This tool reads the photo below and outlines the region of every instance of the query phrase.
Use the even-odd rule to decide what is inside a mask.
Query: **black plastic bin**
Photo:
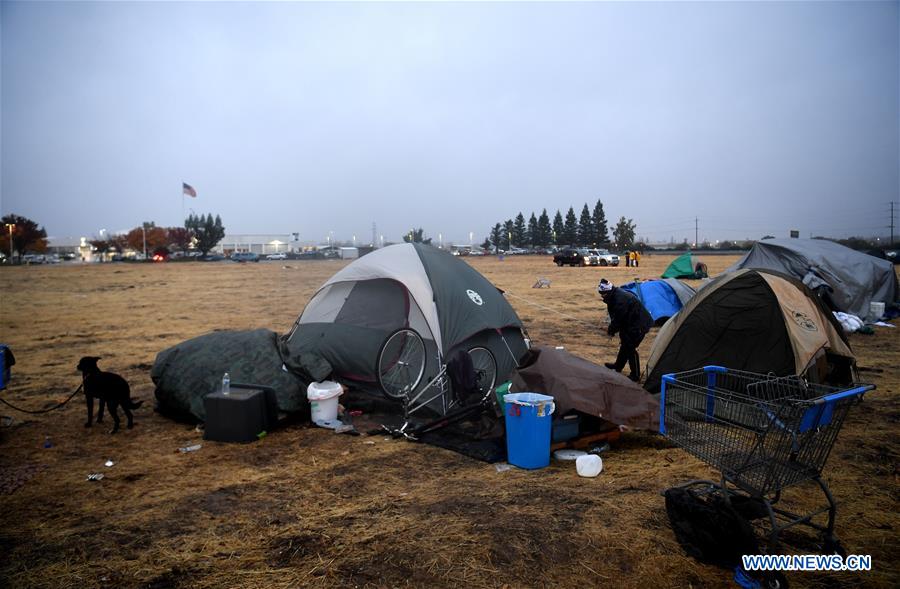
[[[269,387],[254,385],[232,384],[231,391],[227,394],[220,392],[209,394],[204,399],[206,417],[204,439],[223,442],[251,442],[257,440],[260,433],[271,431],[277,423],[277,403],[274,390]]]

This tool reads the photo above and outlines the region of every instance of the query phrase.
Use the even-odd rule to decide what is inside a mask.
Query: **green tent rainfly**
[[[695,278],[695,270],[693,264],[692,256],[690,252],[686,252],[675,259],[667,268],[661,277],[664,278]]]

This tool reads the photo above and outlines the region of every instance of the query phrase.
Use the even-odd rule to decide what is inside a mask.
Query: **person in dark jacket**
[[[653,324],[652,318],[641,302],[632,294],[616,287],[606,279],[602,279],[598,286],[598,291],[603,301],[607,306],[610,318],[608,333],[611,337],[619,333],[621,343],[615,363],[605,363],[605,367],[621,372],[627,362],[630,372],[629,378],[636,382],[640,380],[640,361],[637,348]]]

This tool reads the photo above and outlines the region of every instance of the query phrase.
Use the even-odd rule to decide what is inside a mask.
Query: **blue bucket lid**
[[[505,394],[503,398],[506,403],[531,406],[539,406],[547,403],[551,403],[554,401],[554,397],[542,394],[530,392],[521,392],[519,393],[513,393]]]

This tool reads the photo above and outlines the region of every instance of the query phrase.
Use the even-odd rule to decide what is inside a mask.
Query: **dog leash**
[[[56,409],[60,408],[66,404],[77,394],[83,389],[83,382],[66,400],[54,406],[47,409],[35,411],[23,409],[15,406],[1,398],[0,401],[11,408],[18,411],[29,414],[40,414],[49,412]]]

